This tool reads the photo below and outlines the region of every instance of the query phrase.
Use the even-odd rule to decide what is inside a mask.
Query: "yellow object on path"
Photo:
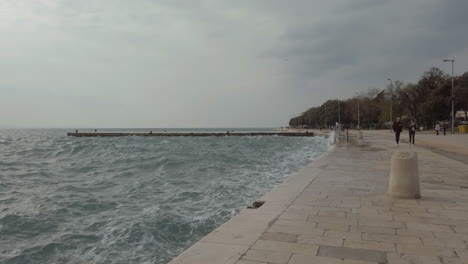
[[[458,129],[460,133],[468,133],[468,125],[462,125],[458,126]]]

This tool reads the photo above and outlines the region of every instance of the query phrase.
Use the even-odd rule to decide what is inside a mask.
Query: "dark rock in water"
[[[260,208],[264,203],[265,205],[265,201],[256,201],[251,205],[253,206],[249,206],[246,208],[251,209],[256,209]]]

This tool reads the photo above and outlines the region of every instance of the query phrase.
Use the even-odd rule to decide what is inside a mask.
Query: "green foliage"
[[[405,84],[400,81],[396,81],[392,87],[388,86],[385,90],[381,91],[374,89],[370,89],[366,95],[345,100],[329,100],[320,106],[310,108],[299,116],[291,119],[289,125],[293,127],[307,126],[316,128],[321,127],[326,127],[334,125],[340,116],[341,124],[352,128],[357,126],[357,105],[359,100],[360,110],[360,123],[362,128],[374,127],[375,128],[382,128],[389,124],[390,118],[390,98],[392,98],[392,113],[393,119],[400,116],[408,124],[410,119],[414,119],[418,124],[427,128],[433,126],[438,121],[451,119],[451,77],[438,68],[433,67],[423,74],[417,83],[411,83]],[[468,118],[468,72],[460,76],[455,77],[455,86],[454,90],[455,106],[455,110],[463,110]],[[338,107],[340,110],[340,115],[338,115]]]
[[[468,72],[467,72],[462,75],[456,78],[455,79],[454,91],[455,105],[455,109],[459,109],[464,111],[465,113],[465,120],[468,120]]]

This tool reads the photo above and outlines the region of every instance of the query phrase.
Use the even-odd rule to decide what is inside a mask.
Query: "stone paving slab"
[[[198,242],[173,260],[169,263],[178,264],[196,264],[219,263],[223,263],[227,264],[236,263],[241,256],[248,250],[248,246],[233,245],[212,243],[208,243]]]
[[[220,228],[212,232],[201,240],[201,242],[213,243],[235,245],[244,245],[248,246],[252,245],[255,241],[261,237],[264,232],[264,229],[256,229],[238,228],[234,229],[224,228]]]
[[[259,199],[266,203],[258,209],[245,209],[169,263],[233,263],[244,264],[277,263],[291,264],[312,263],[366,264],[375,263],[407,263],[468,264],[468,165],[424,148],[402,144],[396,147],[390,137],[378,135],[365,135],[363,140],[351,137],[349,143],[341,143]],[[418,155],[422,198],[417,200],[394,199],[386,195],[391,157],[396,150],[416,151]]]
[[[342,247],[321,246],[319,250],[318,255],[330,258],[343,259],[350,259],[363,261],[367,261],[381,263],[387,263],[386,252],[382,251],[373,250],[356,248]]]

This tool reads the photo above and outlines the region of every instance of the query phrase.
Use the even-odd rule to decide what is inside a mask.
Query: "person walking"
[[[397,117],[396,120],[397,121],[393,123],[392,129],[395,134],[396,140],[396,145],[399,145],[400,134],[402,131],[402,124],[399,117]]]
[[[442,125],[443,133],[444,131],[444,137],[446,135],[446,131],[448,127],[448,123],[446,122],[445,121]]]
[[[437,122],[435,128],[437,136],[439,135],[439,132],[441,128],[441,126],[439,122]]]
[[[409,129],[409,138],[410,144],[414,144],[415,142],[415,133],[417,129],[417,127],[414,120],[411,120],[411,122],[408,129]]]

